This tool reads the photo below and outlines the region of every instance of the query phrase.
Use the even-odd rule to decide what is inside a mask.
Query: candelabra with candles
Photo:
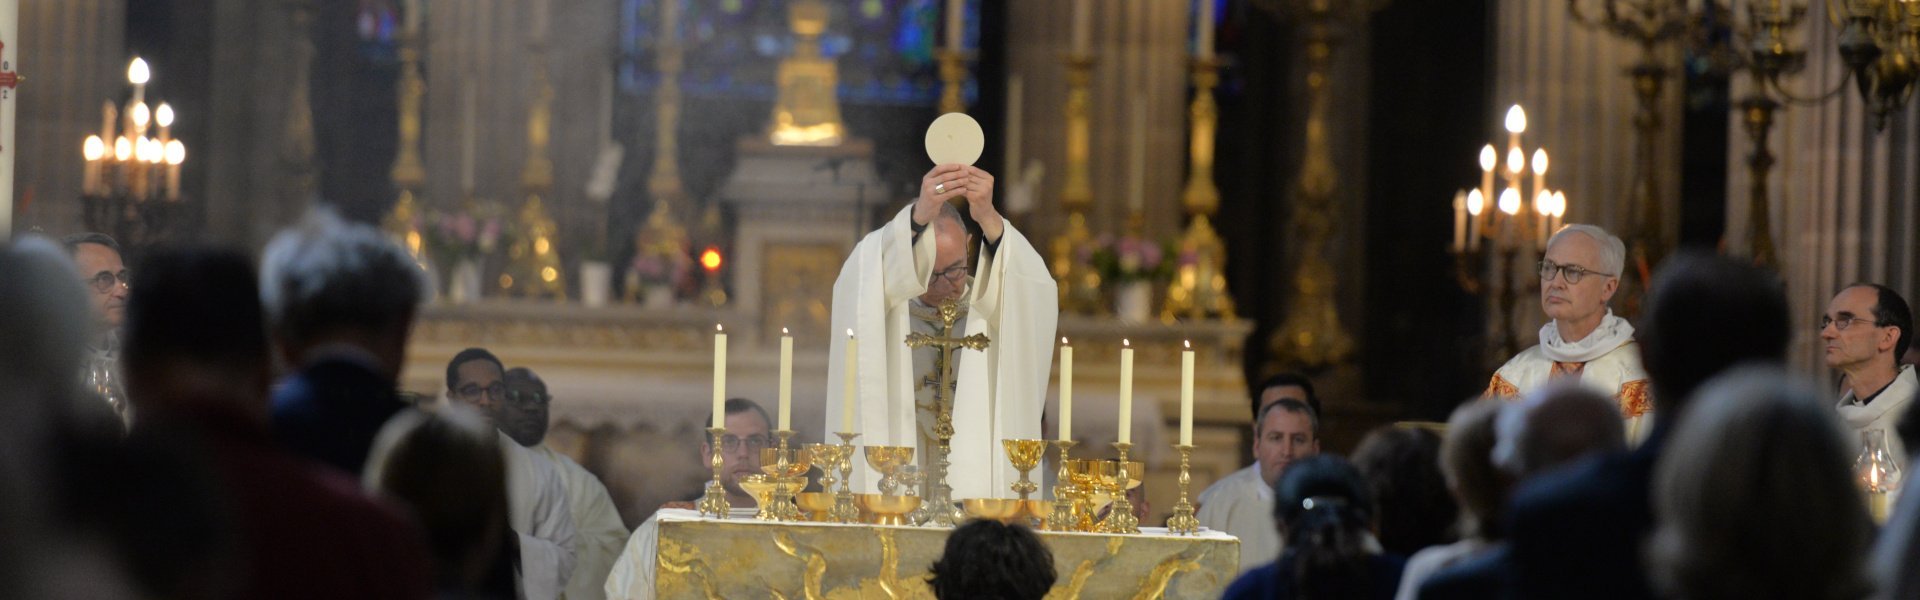
[[[1519,351],[1514,324],[1515,306],[1530,280],[1528,266],[1515,264],[1522,255],[1531,260],[1544,253],[1549,236],[1562,225],[1567,206],[1564,192],[1547,189],[1546,176],[1550,163],[1545,148],[1535,148],[1530,163],[1521,138],[1527,127],[1526,111],[1516,104],[1507,113],[1504,124],[1509,136],[1503,165],[1493,144],[1482,147],[1479,158],[1482,175],[1480,187],[1455,194],[1453,239],[1450,251],[1455,256],[1456,274],[1463,288],[1476,295],[1494,285],[1492,322],[1504,356]],[[1495,172],[1500,171],[1504,188],[1498,192],[1496,205],[1489,207],[1486,199],[1495,197]],[[1530,183],[1531,211],[1523,203],[1523,183]]]
[[[124,244],[137,245],[161,239],[173,228],[181,215],[180,172],[186,156],[185,143],[172,137],[171,129],[177,115],[167,102],[151,108],[147,103],[146,88],[153,74],[147,62],[137,57],[130,62],[126,75],[133,89],[130,99],[122,106],[109,101],[104,105],[101,131],[84,139],[82,150],[86,161],[82,189],[83,211],[89,229],[111,233]]]

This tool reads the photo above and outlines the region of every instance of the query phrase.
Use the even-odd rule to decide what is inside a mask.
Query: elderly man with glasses
[[[1844,393],[1837,406],[1838,413],[1852,430],[1863,432],[1878,430],[1885,436],[1894,462],[1904,472],[1908,458],[1901,439],[1891,431],[1906,412],[1919,388],[1913,365],[1902,365],[1900,360],[1912,337],[1913,317],[1908,303],[1894,290],[1878,284],[1858,283],[1840,290],[1831,300],[1819,323],[1826,365],[1844,374],[1842,385]]]
[[[521,598],[557,599],[569,590],[583,540],[577,533],[572,510],[559,466],[547,458],[522,446],[503,429],[500,433],[500,445],[506,467],[510,527],[517,535],[519,543]],[[488,418],[498,429],[507,425],[501,416],[513,402],[506,379],[504,366],[496,356],[483,348],[469,348],[456,354],[447,365],[447,396],[450,401],[469,405]]]
[[[1626,254],[1624,242],[1599,227],[1582,223],[1564,227],[1549,239],[1545,255],[1539,266],[1541,306],[1550,320],[1539,330],[1539,344],[1519,353],[1496,371],[1485,394],[1492,397],[1515,398],[1556,381],[1571,380],[1614,399],[1625,421],[1628,442],[1636,444],[1651,430],[1652,398],[1631,323],[1612,314],[1607,304],[1618,288]]]

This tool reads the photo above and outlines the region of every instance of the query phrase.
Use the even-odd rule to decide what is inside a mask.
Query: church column
[[[14,221],[16,231],[38,226],[52,235],[62,235],[80,228],[80,182],[84,163],[80,154],[80,141],[100,128],[101,104],[124,93],[127,58],[124,45],[125,0],[23,0],[19,14],[19,39],[4,39],[4,59],[16,62],[13,70],[28,76],[19,91],[15,146],[29,150],[15,156],[14,208],[22,211]]]

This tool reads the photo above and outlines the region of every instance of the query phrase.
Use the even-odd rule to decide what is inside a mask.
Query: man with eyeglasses
[[[578,538],[578,561],[566,587],[566,599],[577,600],[604,598],[603,583],[629,534],[602,481],[570,457],[543,444],[549,427],[549,408],[551,397],[544,381],[528,368],[516,367],[506,371],[504,377],[506,388],[504,401],[496,403],[499,412],[493,417],[500,430],[517,443],[556,465],[567,496],[571,516]]]
[[[842,398],[859,398],[853,430],[869,443],[912,447],[923,471],[935,454],[938,395],[949,399],[953,430],[950,459],[949,482],[953,499],[1006,497],[1017,476],[999,440],[1041,437],[1040,420],[1050,374],[1058,314],[1058,291],[1047,264],[1034,247],[993,205],[994,176],[977,167],[943,163],[924,174],[918,197],[888,222],[859,242],[839,273],[833,289],[827,398],[826,431],[838,431]],[[940,309],[951,300],[958,310],[954,336],[983,335],[991,340],[989,348],[948,352],[933,346],[910,348],[903,342],[910,333],[939,336],[944,325]],[[848,334],[858,339],[856,395],[844,393]],[[874,491],[875,476],[856,452],[851,485],[862,491]],[[962,211],[979,227],[970,232]],[[953,387],[940,391],[943,380]]]
[[[766,412],[758,403],[742,398],[731,398],[724,403],[726,432],[722,439],[721,455],[723,462],[721,482],[731,508],[730,518],[750,518],[757,512],[757,500],[739,485],[740,478],[760,472],[760,451],[772,444],[771,423]],[[660,512],[656,512],[634,530],[605,581],[604,592],[610,600],[651,600],[656,597],[655,574]],[[659,510],[693,511],[700,491],[696,488],[686,500],[664,503]],[[711,443],[702,441],[700,464],[709,465],[714,453]],[[700,423],[712,423],[711,415]]]
[[[88,358],[83,376],[88,391],[97,394],[111,406],[124,423],[130,423],[131,411],[124,395],[118,364],[119,338],[130,281],[119,247],[113,238],[105,234],[89,232],[67,236],[62,242],[88,289],[95,319],[93,331],[88,337]]]
[[[1904,473],[1908,459],[1902,440],[1893,431],[1920,388],[1913,365],[1900,365],[1900,359],[1912,338],[1913,317],[1908,303],[1892,289],[1878,284],[1860,283],[1843,288],[1832,299],[1818,323],[1826,365],[1844,374],[1842,385],[1844,391],[1836,410],[1850,428],[1862,432],[1875,429],[1884,431],[1895,463]]]
[[[524,447],[502,429],[499,443],[506,467],[510,527],[518,534],[520,561],[520,584],[523,598],[554,599],[566,592],[578,561],[583,538],[577,534],[567,493],[558,466],[548,459]],[[468,348],[458,353],[449,361],[446,371],[448,400],[470,405],[500,428],[504,424],[500,416],[509,402],[504,366],[496,356],[483,348]]]
[[[1652,395],[1631,324],[1613,314],[1607,305],[1619,286],[1619,276],[1625,266],[1625,244],[1598,226],[1578,224],[1563,227],[1550,238],[1543,260],[1538,265],[1541,305],[1550,321],[1539,330],[1539,344],[1519,353],[1496,371],[1484,395],[1512,400],[1555,381],[1570,380],[1612,398],[1620,409],[1629,443],[1637,444],[1651,429]]]

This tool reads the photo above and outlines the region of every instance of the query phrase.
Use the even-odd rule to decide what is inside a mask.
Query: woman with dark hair
[[[1045,597],[1057,579],[1050,551],[1030,529],[993,520],[974,520],[956,529],[947,539],[942,556],[932,565],[929,583],[937,600],[1039,600]]]
[[[1379,554],[1370,534],[1376,511],[1373,495],[1359,471],[1343,459],[1326,454],[1293,462],[1274,486],[1274,524],[1288,544],[1277,561],[1241,575],[1223,594],[1223,599],[1390,599],[1394,596],[1405,562],[1401,557]]]
[[[1367,481],[1376,498],[1379,541],[1384,551],[1409,557],[1423,548],[1455,542],[1454,527],[1458,507],[1448,488],[1440,463],[1441,438],[1427,429],[1396,425],[1384,425],[1373,430],[1364,437],[1351,456],[1351,461]]]

